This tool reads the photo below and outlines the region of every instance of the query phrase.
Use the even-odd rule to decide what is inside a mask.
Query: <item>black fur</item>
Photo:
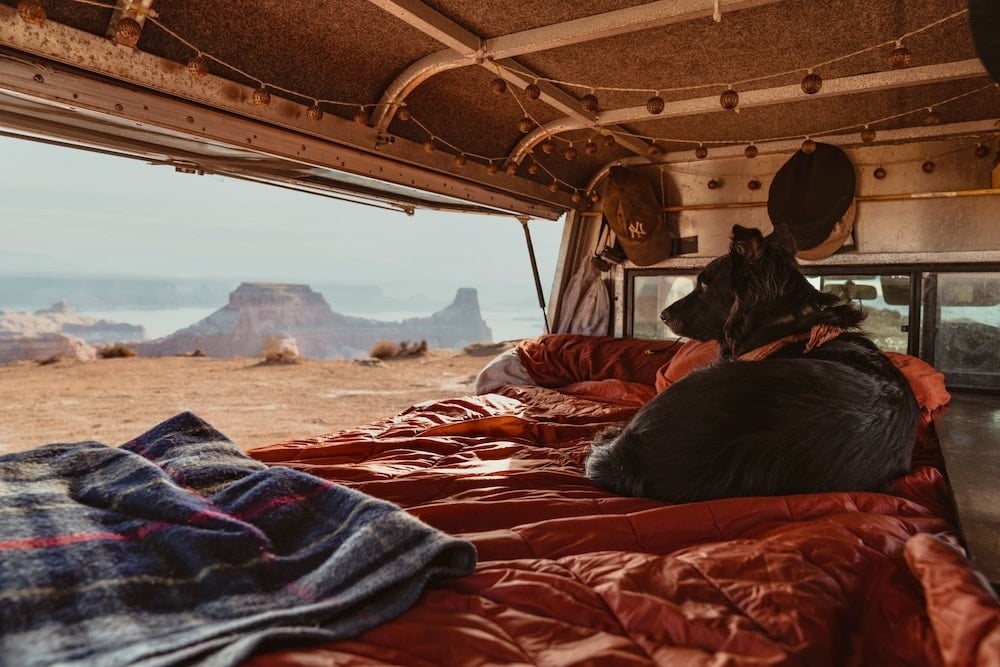
[[[629,423],[602,432],[593,442],[585,474],[600,486],[620,494],[679,503],[725,497],[859,490],[884,490],[890,481],[909,470],[919,410],[907,380],[871,341],[856,331],[847,331],[806,353],[806,341],[793,342],[760,361],[738,361],[739,355],[789,335],[809,332],[816,323],[855,330],[865,315],[838,297],[815,290],[801,273],[794,258],[794,241],[784,225],[766,238],[757,230],[735,225],[729,253],[711,262],[699,276],[694,292],[665,309],[660,317],[676,334],[695,339],[719,341],[721,360],[676,382],[643,407]]]

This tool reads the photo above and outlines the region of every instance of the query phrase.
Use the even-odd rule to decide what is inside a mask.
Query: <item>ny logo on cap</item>
[[[641,220],[636,219],[629,223],[627,227],[627,231],[631,239],[641,239],[648,235],[644,225]]]

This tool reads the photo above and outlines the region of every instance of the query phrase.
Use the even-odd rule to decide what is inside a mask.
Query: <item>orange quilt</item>
[[[720,500],[680,505],[613,496],[593,486],[582,474],[590,437],[599,429],[630,416],[656,392],[657,383],[696,367],[705,350],[625,339],[555,335],[524,342],[517,352],[538,386],[502,388],[498,393],[419,404],[400,414],[358,430],[276,444],[249,452],[256,460],[306,471],[397,503],[423,521],[475,543],[480,561],[472,576],[432,584],[421,600],[401,616],[356,638],[318,646],[287,647],[251,659],[250,665],[601,665],[986,665],[1000,665],[1000,607],[961,553],[934,430],[933,415],[948,399],[941,376],[918,360],[902,355],[897,363],[910,380],[927,416],[919,432],[914,470],[894,483],[893,494],[835,493]]]

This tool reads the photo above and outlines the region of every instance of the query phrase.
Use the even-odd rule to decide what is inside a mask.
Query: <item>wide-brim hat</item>
[[[638,266],[649,266],[665,259],[670,255],[672,236],[663,215],[662,206],[657,197],[652,182],[639,172],[620,166],[614,166],[610,170],[605,184],[602,209],[604,216],[628,259]]]
[[[799,150],[779,169],[770,186],[767,207],[769,216],[773,225],[786,224],[791,231],[800,253],[820,247],[831,248],[824,257],[835,251],[850,232],[841,222],[854,203],[856,184],[855,169],[847,155],[837,146],[816,142],[814,151],[809,153]],[[840,244],[827,244],[832,235],[842,235]],[[853,215],[850,222],[853,228]]]
[[[843,246],[853,231],[856,217],[856,200],[854,200],[844,215],[834,226],[829,236],[817,246],[809,249],[797,250],[796,257],[800,259],[811,260],[817,260],[825,258],[833,254]]]
[[[969,23],[976,52],[992,79],[996,82],[1000,82],[1000,3],[995,0],[968,0]]]

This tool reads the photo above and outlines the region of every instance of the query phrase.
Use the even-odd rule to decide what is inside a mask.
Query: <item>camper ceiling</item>
[[[761,152],[791,153],[807,138],[843,145],[861,144],[864,127],[874,130],[874,144],[962,136],[997,152],[1000,93],[975,53],[965,0],[703,0],[531,2],[524,0],[340,0],[336,2],[205,0],[0,0],[0,127],[4,133],[102,150],[198,173],[220,173],[324,193],[383,201],[407,211],[417,206],[485,212],[500,211],[553,219],[587,199],[588,190],[613,162],[689,162],[702,144],[710,157],[741,156],[751,142]],[[719,96],[730,87],[739,95],[735,110],[722,109]],[[819,92],[806,94],[803,81],[810,72],[821,77]],[[901,45],[910,53],[892,65],[891,53]],[[197,57],[205,76],[193,76],[188,65]],[[647,108],[651,97],[663,99],[663,111]],[[596,110],[583,104],[587,95],[596,96]]]

